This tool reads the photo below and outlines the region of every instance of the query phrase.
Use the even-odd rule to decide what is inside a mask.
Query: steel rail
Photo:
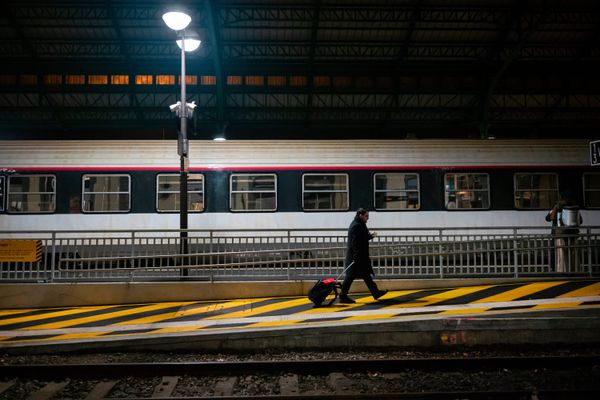
[[[0,376],[33,379],[92,378],[118,378],[126,376],[144,377],[157,376],[201,375],[206,376],[257,373],[279,373],[284,372],[304,374],[323,374],[344,371],[359,372],[363,371],[392,372],[411,370],[445,371],[452,370],[479,370],[505,368],[526,369],[530,368],[567,369],[595,366],[600,366],[600,355],[505,357],[439,358],[336,360],[262,361],[228,362],[178,362],[132,363],[70,364],[60,364],[4,365],[0,366]]]
[[[572,399],[590,399],[597,398],[600,394],[600,390],[542,390],[538,391],[528,390],[505,391],[466,391],[444,392],[433,391],[417,392],[371,393],[334,394],[330,393],[324,394],[290,395],[255,395],[223,396],[215,397],[219,400],[315,400],[385,400],[389,399],[406,400],[422,400],[426,399],[441,400],[454,400],[458,399],[479,400],[504,400],[527,399],[559,400]],[[152,400],[206,400],[207,396],[191,397],[153,397]],[[104,400],[139,400],[139,398],[106,398]]]

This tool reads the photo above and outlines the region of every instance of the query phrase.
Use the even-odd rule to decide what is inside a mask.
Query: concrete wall
[[[125,304],[179,301],[199,301],[288,296],[305,296],[310,288],[314,285],[315,281],[295,281],[291,282],[152,282],[54,283],[0,284],[0,309],[19,308],[57,307],[95,305]],[[540,279],[444,279],[410,280],[376,280],[381,288],[396,290],[434,288],[539,281]],[[359,280],[352,285],[352,292],[367,292],[363,282]]]

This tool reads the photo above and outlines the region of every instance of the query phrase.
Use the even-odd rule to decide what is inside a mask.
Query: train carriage
[[[532,226],[548,226],[543,217],[557,200],[560,192],[567,189],[581,206],[584,224],[600,225],[600,171],[590,166],[587,142],[566,140],[354,140],[346,141],[325,140],[321,141],[190,141],[189,202],[189,227],[203,229],[278,229],[345,228],[356,207],[372,209],[371,226],[380,228]],[[3,141],[0,147],[0,161],[2,192],[0,213],[3,229],[13,230],[94,229],[177,229],[179,225],[179,160],[176,141]]]

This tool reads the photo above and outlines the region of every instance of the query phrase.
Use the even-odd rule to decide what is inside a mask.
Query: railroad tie
[[[48,400],[52,398],[64,388],[69,382],[67,379],[66,381],[56,382],[51,382],[49,383],[39,390],[35,392],[26,399],[28,400]]]
[[[16,380],[10,380],[12,381],[0,382],[0,394],[7,390],[13,385],[15,384]]]
[[[153,393],[151,397],[156,398],[160,397],[161,398],[170,397],[174,390],[178,382],[179,377],[175,376],[163,376],[160,384],[156,386]]]
[[[335,394],[346,394],[352,391],[352,381],[343,374],[344,373],[335,372],[329,374],[328,379],[328,385],[334,390]]]
[[[233,396],[233,391],[238,379],[237,377],[228,377],[230,378],[220,379],[216,384],[214,390],[214,396]]]
[[[280,394],[289,396],[294,395],[298,395],[299,391],[299,382],[298,375],[294,374],[288,374],[280,377],[279,382],[280,390]]]
[[[97,383],[94,387],[86,397],[85,400],[99,400],[103,399],[108,396],[113,387],[115,386],[118,381],[104,381]]]

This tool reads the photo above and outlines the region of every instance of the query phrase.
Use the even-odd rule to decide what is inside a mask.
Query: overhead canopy
[[[600,15],[596,0],[523,1],[479,0],[226,0],[180,1],[192,18],[188,30],[196,31],[202,43],[199,49],[186,55],[188,101],[198,104],[190,129],[190,139],[207,139],[224,132],[228,138],[261,139],[484,137],[598,137],[600,123]],[[161,19],[170,3],[156,0],[5,0],[0,25],[0,138],[71,138],[92,139],[115,138],[175,138],[178,123],[168,106],[179,101],[180,50],[175,43],[177,36]]]

